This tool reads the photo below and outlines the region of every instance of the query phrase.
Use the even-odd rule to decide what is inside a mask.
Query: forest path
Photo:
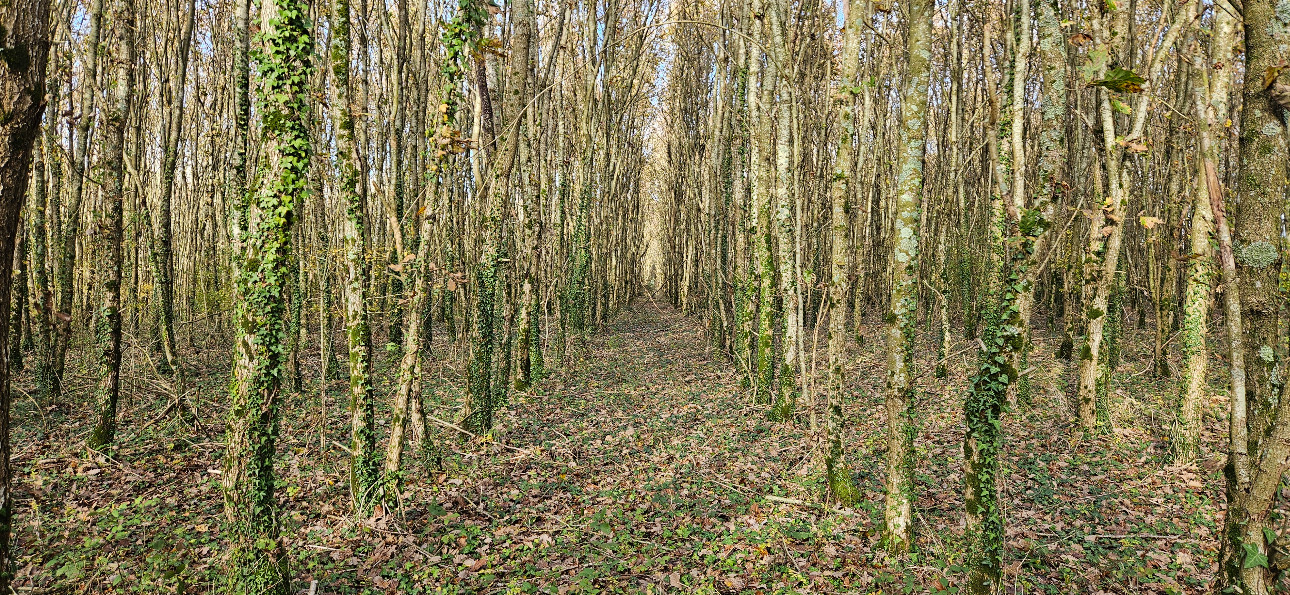
[[[808,535],[818,505],[767,504],[765,494],[786,493],[785,479],[806,468],[810,445],[799,437],[789,438],[765,420],[764,409],[753,406],[726,359],[709,348],[696,321],[665,304],[643,297],[602,331],[590,337],[584,353],[572,356],[571,371],[548,379],[537,394],[516,396],[499,437],[513,447],[543,454],[539,457],[519,456],[515,466],[496,468],[497,488],[523,500],[509,507],[496,500],[486,509],[501,525],[517,524],[539,544],[550,544],[536,563],[538,584],[577,585],[626,592],[708,588],[724,591],[766,581],[781,582],[786,572],[811,565],[812,548],[782,543],[785,524],[796,524],[796,534]],[[791,509],[770,524],[764,513],[767,506]]]

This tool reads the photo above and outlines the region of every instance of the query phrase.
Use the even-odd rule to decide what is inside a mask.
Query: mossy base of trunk
[[[105,406],[100,415],[100,420],[86,441],[87,446],[94,450],[101,450],[110,445],[114,440],[116,427],[116,408],[114,404],[109,406]]]
[[[826,477],[830,494],[843,506],[852,506],[859,502],[863,496],[855,486],[848,470],[838,465],[831,459],[826,459]]]
[[[227,581],[222,592],[228,595],[292,595],[287,557],[280,544],[274,540],[264,538],[255,543],[244,543],[233,546],[227,568]]]
[[[782,422],[791,421],[795,410],[795,399],[789,398],[782,395],[767,412],[767,420],[773,422]]]
[[[482,436],[492,430],[492,409],[484,407],[473,411],[465,417],[461,424],[462,429],[476,436]]]
[[[1073,357],[1073,338],[1069,333],[1065,333],[1062,341],[1056,354],[1057,358],[1070,362]]]

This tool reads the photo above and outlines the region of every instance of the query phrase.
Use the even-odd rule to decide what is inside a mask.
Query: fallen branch
[[[823,508],[822,505],[814,503],[808,503],[801,500],[791,498],[787,498],[771,495],[767,495],[763,498],[768,501],[794,505],[818,508]]]
[[[430,415],[424,415],[425,418],[435,423],[447,428],[453,429],[472,438],[480,438],[480,436],[464,429],[459,426]],[[499,441],[495,442],[505,448],[531,455],[536,453],[532,451],[511,446]]]

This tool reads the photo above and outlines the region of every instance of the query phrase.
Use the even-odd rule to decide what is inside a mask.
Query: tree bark
[[[99,383],[96,391],[99,419],[87,442],[91,448],[100,449],[114,441],[117,423],[117,404],[120,388],[121,337],[122,333],[121,303],[123,214],[124,194],[124,134],[133,92],[134,64],[134,17],[133,0],[113,0],[110,20],[113,36],[113,60],[115,65],[105,86],[112,91],[111,102],[103,114],[102,153],[98,169],[104,181],[101,211],[96,212],[96,275],[101,294],[102,303],[96,316],[97,327],[95,331],[98,347]]]
[[[893,246],[893,274],[886,330],[887,372],[886,410],[888,435],[885,517],[887,546],[894,551],[907,551],[911,544],[913,485],[913,441],[916,430],[914,405],[915,389],[914,358],[919,296],[920,223],[923,205],[923,163],[926,145],[931,46],[932,4],[931,0],[912,0],[908,5],[908,27],[906,39],[907,77],[901,101],[899,143],[896,157],[895,220]]]
[[[261,7],[262,59],[257,69],[260,112],[261,169],[264,181],[252,196],[245,193],[234,195],[238,223],[234,252],[239,263],[235,280],[235,350],[225,455],[222,474],[230,557],[224,592],[241,595],[288,595],[292,593],[286,552],[279,535],[274,465],[286,354],[286,312],[292,229],[297,208],[307,195],[311,145],[308,135],[309,86],[313,43],[307,0],[266,0]]]
[[[333,116],[337,124],[337,163],[339,170],[339,188],[346,214],[342,227],[343,240],[346,257],[347,275],[344,291],[344,303],[349,369],[349,410],[351,418],[350,461],[349,481],[352,500],[356,510],[365,511],[376,495],[379,472],[376,448],[375,406],[372,393],[372,365],[371,338],[367,306],[367,290],[369,283],[369,273],[365,259],[367,247],[365,191],[359,187],[358,164],[362,163],[355,138],[352,61],[350,7],[349,0],[334,0],[332,8],[332,46],[331,50],[334,93]]]
[[[50,4],[49,0],[17,0],[0,5],[0,23],[3,27],[0,44],[0,112],[8,115],[0,123],[0,263],[12,263],[20,212],[28,187],[33,144],[39,131],[41,113],[44,108],[46,67],[50,48],[49,30]],[[13,478],[10,437],[11,381],[8,363],[7,342],[0,341],[0,591],[8,591],[15,572],[11,543],[13,520]],[[11,271],[0,271],[0,336],[8,336]]]
[[[1227,287],[1229,329],[1232,334],[1231,371],[1232,380],[1231,443],[1227,474],[1229,503],[1222,534],[1219,577],[1215,590],[1229,589],[1257,595],[1268,592],[1268,546],[1263,529],[1290,452],[1290,383],[1277,382],[1278,358],[1278,316],[1282,298],[1278,281],[1281,259],[1281,221],[1285,211],[1285,189],[1289,182],[1286,107],[1277,101],[1287,83],[1278,65],[1285,57],[1283,47],[1290,42],[1290,14],[1275,8],[1271,0],[1246,0],[1243,13],[1247,80],[1243,88],[1239,152],[1240,175],[1233,206],[1232,231],[1227,231],[1220,189],[1209,194],[1219,236],[1220,258]],[[1217,177],[1207,166],[1205,174]]]

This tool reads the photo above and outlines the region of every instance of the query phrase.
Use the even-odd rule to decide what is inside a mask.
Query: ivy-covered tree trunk
[[[1237,279],[1241,311],[1236,315],[1243,328],[1231,329],[1242,343],[1233,342],[1233,354],[1244,344],[1243,370],[1234,356],[1232,363],[1233,388],[1231,450],[1227,472],[1229,504],[1222,531],[1218,587],[1233,592],[1260,594],[1268,592],[1268,546],[1265,530],[1278,486],[1290,460],[1290,384],[1276,378],[1284,373],[1284,362],[1278,362],[1278,318],[1283,298],[1278,276],[1282,259],[1281,221],[1285,213],[1285,190],[1290,180],[1286,169],[1289,162],[1285,97],[1290,96],[1290,82],[1279,66],[1288,57],[1284,49],[1290,42],[1290,11],[1284,11],[1271,0],[1247,0],[1244,5],[1245,72],[1249,73],[1242,92],[1238,180],[1230,240],[1226,233],[1220,193],[1211,193],[1226,283],[1229,266]],[[1244,395],[1238,394],[1237,380],[1244,384]]]
[[[24,333],[22,328],[23,316],[26,312],[26,305],[28,298],[28,286],[27,279],[29,259],[28,255],[29,235],[20,222],[20,228],[16,241],[12,277],[12,303],[10,313],[9,351],[10,359],[9,363],[11,371],[15,373],[24,371],[25,366],[23,352]],[[38,199],[33,191],[33,203]]]
[[[113,39],[113,64],[106,87],[111,92],[109,104],[103,114],[102,152],[97,170],[103,182],[103,195],[100,208],[96,212],[96,277],[102,301],[96,317],[95,335],[97,340],[99,376],[96,394],[99,418],[86,443],[92,448],[102,448],[114,441],[117,423],[117,405],[120,387],[121,339],[122,335],[121,300],[124,181],[124,143],[125,125],[133,93],[134,59],[134,19],[133,0],[113,0],[109,23]]]
[[[492,384],[496,382],[505,388],[509,380],[509,337],[497,337],[498,331],[509,334],[511,319],[502,309],[499,316],[500,299],[509,300],[509,287],[504,267],[508,266],[505,247],[508,209],[512,187],[510,177],[516,161],[521,134],[520,127],[528,103],[527,84],[532,28],[532,3],[528,0],[516,0],[512,5],[518,25],[511,39],[511,51],[507,64],[506,87],[501,110],[507,121],[496,132],[496,148],[488,174],[486,214],[482,229],[484,244],[481,261],[476,274],[477,307],[475,318],[472,322],[472,353],[469,387],[469,412],[465,424],[467,430],[478,433],[491,430],[498,389]],[[494,352],[500,346],[506,364],[492,371]],[[487,88],[480,88],[481,93],[487,93]]]
[[[331,54],[334,90],[333,115],[337,124],[337,165],[339,169],[339,188],[346,215],[342,225],[347,274],[344,290],[344,305],[349,368],[349,406],[351,425],[349,483],[353,502],[357,510],[365,510],[375,494],[379,473],[376,445],[375,408],[372,392],[372,365],[371,338],[367,307],[368,270],[366,262],[367,248],[365,190],[359,188],[358,146],[355,141],[354,108],[352,93],[350,18],[349,0],[334,0],[332,8],[332,43]]]
[[[914,345],[917,325],[920,221],[922,213],[923,163],[925,152],[930,71],[932,12],[932,0],[911,0],[908,5],[908,27],[906,41],[908,72],[901,101],[901,120],[896,170],[892,284],[886,330],[887,372],[886,412],[888,433],[885,520],[888,547],[894,551],[907,551],[911,544],[913,485],[913,440],[917,429],[915,424]]]
[[[32,197],[33,269],[34,295],[31,303],[37,336],[35,378],[37,402],[48,403],[54,390],[54,363],[57,350],[55,304],[49,260],[52,255],[50,250],[51,242],[61,227],[61,186],[62,168],[61,149],[56,146],[58,135],[56,123],[58,118],[59,74],[60,61],[56,54],[49,67],[52,74],[49,81],[43,138],[34,145],[36,162],[33,166],[33,182]]]
[[[1214,11],[1208,53],[1197,52],[1192,65],[1193,74],[1199,79],[1193,90],[1200,146],[1189,237],[1188,271],[1182,311],[1181,338],[1184,372],[1180,383],[1178,422],[1173,433],[1173,458],[1179,462],[1190,462],[1198,456],[1203,404],[1206,400],[1206,374],[1209,354],[1206,340],[1213,274],[1213,254],[1210,246],[1214,225],[1210,191],[1223,192],[1218,185],[1217,166],[1220,161],[1222,123],[1229,118],[1229,98],[1234,61],[1230,52],[1234,39],[1236,18],[1226,11]]]
[[[985,329],[981,338],[983,346],[964,406],[967,429],[964,440],[966,529],[968,541],[968,592],[985,595],[999,593],[1002,570],[1004,523],[999,497],[1000,451],[1002,446],[1001,419],[1009,385],[1017,379],[1018,371],[1009,364],[1023,347],[1020,313],[1016,302],[1029,267],[1033,266],[1035,241],[1049,225],[1037,209],[1021,212],[1019,222],[1003,215],[1000,207],[991,235],[995,253],[991,261],[997,269],[991,273],[987,294],[993,297],[984,314]],[[1006,237],[1002,233],[1005,228],[1012,230]]]
[[[1036,247],[1048,225],[1041,209],[1027,208],[1024,181],[1025,156],[1022,129],[1025,116],[1023,99],[1031,34],[1030,2],[1023,0],[1014,5],[1011,24],[1014,48],[1005,80],[1007,92],[1001,94],[1006,103],[1001,106],[994,137],[998,139],[997,178],[991,205],[987,244],[990,248],[985,296],[989,296],[980,320],[985,325],[980,339],[982,347],[964,406],[967,429],[964,437],[965,485],[964,494],[967,545],[967,592],[982,595],[998,593],[1001,588],[1005,525],[999,494],[1001,468],[999,458],[1003,446],[1002,417],[1013,383],[1018,383],[1028,335],[1028,311]]]
[[[235,282],[235,353],[222,481],[224,492],[229,559],[225,592],[242,595],[292,595],[287,555],[279,536],[274,466],[286,354],[286,325],[292,228],[297,208],[307,195],[311,144],[308,133],[309,87],[313,43],[307,0],[266,0],[261,6],[261,51],[257,70],[259,102],[262,182],[254,192],[235,193],[234,216],[238,224],[234,248],[238,264]]]

